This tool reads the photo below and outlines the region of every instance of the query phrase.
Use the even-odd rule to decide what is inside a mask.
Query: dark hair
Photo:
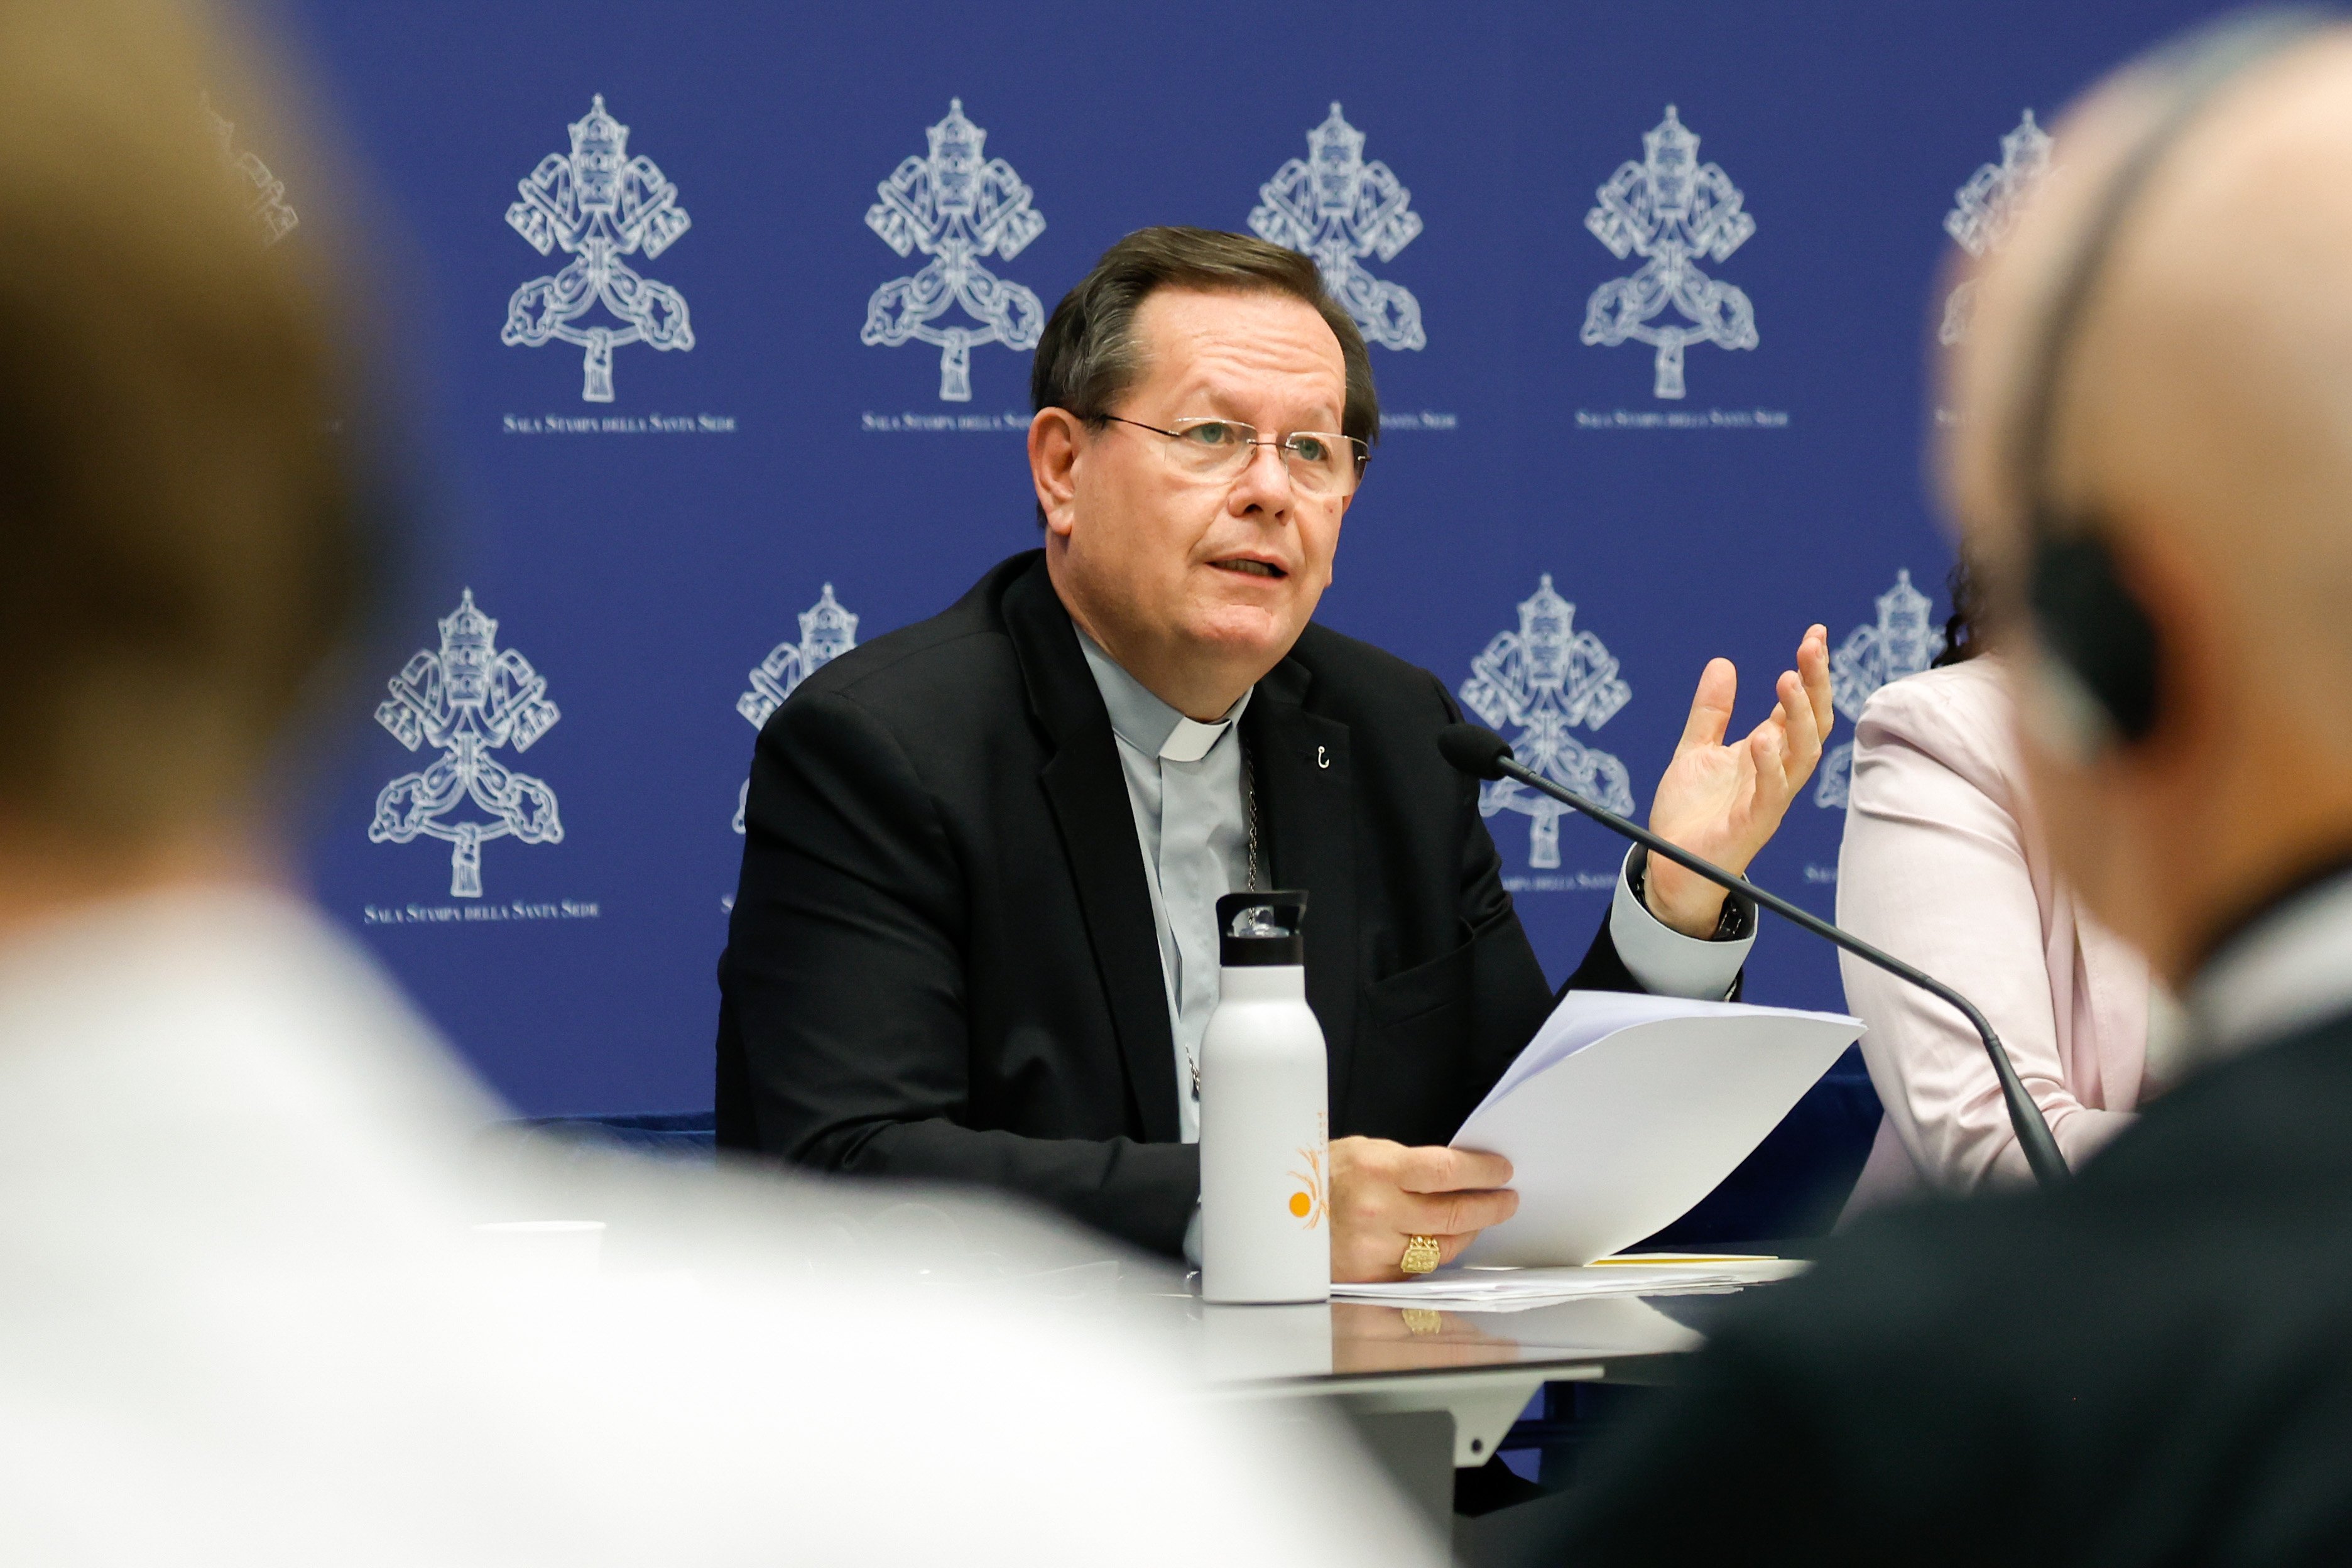
[[[1034,353],[1031,390],[1034,409],[1058,407],[1098,426],[1144,370],[1131,328],[1135,313],[1148,295],[1162,288],[1283,293],[1312,305],[1337,336],[1345,365],[1346,388],[1341,433],[1377,444],[1380,416],[1368,350],[1352,317],[1328,294],[1314,260],[1300,253],[1245,235],[1183,226],[1155,226],[1137,230],[1115,243],[1055,307]]]
[[[1943,668],[1968,661],[1984,652],[1980,617],[1982,610],[1981,595],[1964,554],[1956,561],[1948,578],[1948,590],[1953,611],[1945,623],[1945,646],[1932,662],[1931,668]]]
[[[350,411],[332,299],[304,240],[270,245],[251,172],[234,169],[199,100],[246,78],[176,6],[155,0],[79,0],[0,11],[0,307],[11,325],[0,339],[0,807],[75,838],[129,848],[242,803],[266,774],[281,735],[351,636],[367,596],[352,480],[329,425]],[[240,91],[220,100],[251,130],[257,100]],[[273,159],[295,142],[269,137]]]

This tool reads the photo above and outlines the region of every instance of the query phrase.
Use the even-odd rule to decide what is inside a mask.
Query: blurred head
[[[1151,228],[1120,240],[1055,310],[1035,356],[1029,451],[1053,582],[1075,620],[1144,684],[1193,718],[1213,719],[1289,652],[1329,583],[1341,523],[1361,468],[1346,437],[1368,446],[1378,437],[1378,408],[1363,340],[1347,312],[1328,296],[1312,259],[1250,237],[1195,229]],[[1300,451],[1237,445],[1251,430],[1265,444],[1301,436]],[[1340,483],[1312,460],[1320,453],[1339,464]]]
[[[129,861],[245,811],[293,715],[362,618],[364,582],[350,477],[332,435],[350,408],[324,292],[303,259],[315,248],[298,235],[278,244],[257,215],[253,180],[235,170],[204,106],[206,94],[250,146],[263,110],[250,75],[220,50],[190,8],[156,0],[28,0],[0,13],[0,851]]]
[[[2298,877],[2352,850],[2352,34],[2336,27],[2239,72],[2206,104],[2128,209],[2073,338],[2049,412],[2048,489],[2067,513],[2093,519],[2124,584],[2156,630],[2158,714],[2145,739],[2087,748],[2074,741],[2050,700],[2047,658],[2024,611],[2030,539],[2018,437],[2056,294],[2113,176],[2175,100],[2167,71],[2133,67],[2099,87],[2058,129],[2064,176],[2052,181],[1981,279],[1974,333],[1951,364],[1948,400],[1958,414],[1942,455],[1943,480],[1981,585],[1992,642],[2011,651],[2030,784],[2054,856],[2092,907],[2177,984],[2190,976],[2219,935]]]

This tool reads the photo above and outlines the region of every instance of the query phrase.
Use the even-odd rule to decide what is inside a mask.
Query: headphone
[[[2137,743],[2154,730],[2161,710],[2159,636],[2154,620],[2122,579],[2109,540],[2109,529],[2095,507],[2068,507],[2057,499],[2053,481],[2054,423],[2072,351],[2120,235],[2152,178],[2216,96],[2246,71],[2313,36],[2336,18],[2308,10],[2273,11],[2236,16],[2202,27],[2149,57],[2149,68],[2171,77],[2172,100],[2151,130],[2134,146],[2105,189],[2053,300],[2014,435],[2013,470],[2023,490],[2030,557],[2026,609],[2041,649],[2027,718],[2053,748],[2084,763],[2109,748]]]

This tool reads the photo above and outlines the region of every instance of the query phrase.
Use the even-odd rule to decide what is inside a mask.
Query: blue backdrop
[[[1341,7],[794,5],[407,2],[294,6],[290,26],[393,207],[380,217],[405,273],[397,309],[445,504],[408,631],[363,701],[386,704],[318,821],[316,886],[506,1096],[534,1114],[707,1105],[719,956],[741,841],[732,823],[760,711],[828,652],[929,615],[1036,534],[1022,447],[1034,321],[1120,233],[1155,222],[1262,228],[1322,253],[1389,340],[1371,351],[1390,426],[1349,522],[1323,619],[1465,684],[1498,634],[1512,632],[1479,695],[1507,731],[1552,734],[1559,765],[1646,804],[1707,655],[1738,661],[1746,728],[1809,620],[1830,625],[1846,702],[1924,658],[1922,590],[1939,624],[1948,558],[1921,480],[1948,216],[1990,241],[2007,179],[1977,171],[2032,164],[2026,110],[2043,120],[2105,65],[2204,9],[2189,3],[1359,5]],[[1537,948],[1557,976],[1574,963],[1603,908],[1618,846],[1570,820],[1549,865],[1526,815],[1492,820]],[[1831,910],[1842,806],[1807,792],[1756,874],[1820,910]],[[1688,328],[1681,396],[1666,396],[1654,344],[1610,342],[1611,280],[1677,266],[1680,244],[1696,275],[1635,329]],[[1769,927],[1751,967],[1751,1000],[1838,1005],[1835,963],[1816,945]],[[968,398],[942,396],[946,329],[967,330]],[[937,314],[881,289],[943,288]],[[801,621],[829,586],[843,617]]]

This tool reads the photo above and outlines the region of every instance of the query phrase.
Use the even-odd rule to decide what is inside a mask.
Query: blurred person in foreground
[[[2181,995],[2189,1016],[2182,1079],[2059,1189],[1934,1205],[1858,1223],[1811,1274],[1730,1316],[1673,1402],[1581,1478],[1580,1510],[1555,1556],[1575,1563],[1692,1560],[1703,1552],[1801,1563],[2287,1563],[2352,1559],[2352,33],[2340,25],[2258,54],[2200,102],[2124,214],[2052,379],[2038,369],[2105,192],[2219,60],[2253,48],[2246,33],[2195,41],[2114,78],[2068,122],[2069,179],[2051,184],[1984,279],[1974,339],[1957,362],[1944,476],[2013,669],[2021,752],[2058,868],[2090,908]],[[2081,724],[2051,648],[2095,634],[2121,648],[2133,618],[2112,595],[2095,617],[2052,570],[2028,577],[2037,540],[2103,546],[2153,637],[2148,723]],[[2066,532],[2029,522],[2036,497],[2053,499]],[[2047,463],[2020,460],[2046,435]]]
[[[353,944],[284,888],[266,783],[283,777],[304,711],[329,694],[377,591],[353,468],[332,429],[362,428],[331,289],[304,239],[268,247],[199,106],[205,89],[255,137],[260,97],[193,13],[155,0],[11,0],[0,11],[0,1555],[12,1564],[400,1564],[1392,1561],[1419,1544],[1380,1488],[1308,1425],[1269,1437],[1184,1398],[1154,1350],[990,1279],[1067,1261],[1078,1243],[1042,1226],[946,1202],[917,1213],[963,1238],[951,1258],[892,1247],[888,1215],[818,1187],[597,1170],[504,1203],[607,1219],[635,1273],[531,1280],[478,1262],[460,1154],[495,1109]],[[282,173],[300,144],[283,125],[262,142]],[[323,180],[302,188],[306,220],[328,204]]]
[[[2138,954],[2093,917],[2057,870],[2046,827],[2034,809],[2014,729],[2007,657],[1988,650],[1975,577],[1963,563],[1952,575],[1954,608],[1935,668],[1879,687],[1856,718],[1850,800],[1840,852],[1836,919],[1849,930],[1955,986],[1984,1010],[2072,1166],[2079,1167],[2130,1122],[2141,1100],[2151,1097],[2150,1021],[2171,1015]],[[1860,1045],[1885,1113],[1845,1217],[1935,1192],[1958,1195],[2032,1179],[1979,1037],[1957,1010],[1870,964],[1839,954],[1847,1007],[1868,1025]]]

